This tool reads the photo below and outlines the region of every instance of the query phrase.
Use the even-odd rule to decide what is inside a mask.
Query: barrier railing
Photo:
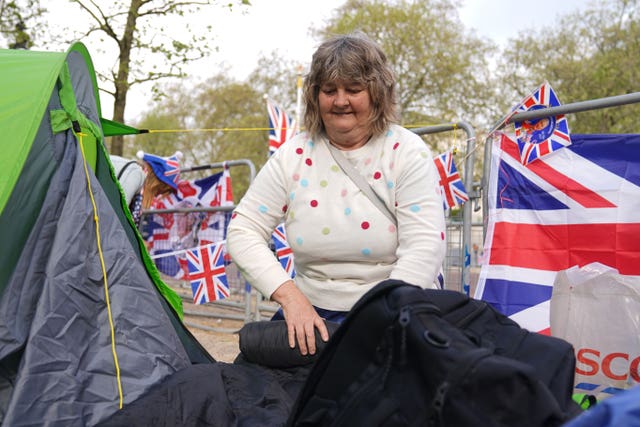
[[[453,247],[457,253],[454,253],[452,258],[448,256],[445,260],[445,286],[451,283],[456,283],[455,289],[464,292],[468,292],[468,287],[470,284],[470,266],[465,261],[465,248],[470,252],[473,203],[481,197],[478,193],[474,191],[474,185],[473,178],[474,174],[475,150],[475,131],[469,123],[461,121],[454,123],[449,123],[418,128],[412,129],[413,132],[419,135],[423,135],[454,131],[458,129],[464,130],[467,136],[466,143],[463,183],[469,197],[469,201],[464,204],[462,208],[462,238],[460,244]],[[456,230],[456,225],[454,219],[448,219],[448,229]],[[453,239],[453,233],[447,233],[450,234],[449,238]]]

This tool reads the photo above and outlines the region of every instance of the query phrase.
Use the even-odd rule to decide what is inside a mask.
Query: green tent
[[[209,363],[214,361],[183,325],[181,301],[161,280],[134,225],[104,144],[105,135],[140,132],[121,124],[102,119],[93,63],[84,45],[77,42],[64,53],[0,50],[0,120],[2,155],[0,161],[0,233],[3,241],[0,250],[0,420],[4,425],[52,423],[70,425],[94,424],[114,413],[121,405],[131,402],[174,373],[195,363]]]

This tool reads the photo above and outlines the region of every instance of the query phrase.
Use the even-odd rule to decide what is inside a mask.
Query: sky
[[[213,69],[217,71],[222,64],[229,67],[233,77],[243,81],[256,66],[260,54],[268,54],[277,47],[280,55],[307,65],[318,43],[309,34],[310,27],[323,27],[336,8],[343,4],[346,0],[251,0],[252,5],[244,15],[237,10],[231,12],[221,9],[211,16],[200,16],[199,20],[212,26],[215,46],[220,50],[192,68],[197,76],[206,76]],[[511,0],[464,0],[459,16],[466,27],[475,29],[477,35],[489,38],[502,45],[511,37],[517,36],[519,32],[555,21],[557,16],[585,8],[590,3],[586,0],[536,0],[535,7],[525,7],[523,1]],[[134,122],[149,106],[148,87],[133,87],[128,96],[125,121]],[[101,100],[104,117],[111,118],[112,110],[112,98],[104,95]],[[97,67],[100,59],[93,52],[92,46],[88,44],[88,48]],[[48,0],[52,4],[66,0]],[[98,0],[99,4],[111,0]],[[64,19],[69,19],[65,13]]]
[[[460,11],[460,18],[465,25],[475,29],[479,35],[485,36],[501,44],[505,42],[510,38],[517,36],[519,32],[540,26],[546,26],[555,21],[558,16],[584,9],[591,4],[589,0],[537,0],[533,2],[529,2],[514,0],[464,0],[464,5]]]

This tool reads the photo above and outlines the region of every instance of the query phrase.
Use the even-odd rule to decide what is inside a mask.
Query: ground
[[[184,323],[198,341],[217,361],[226,362],[233,362],[239,352],[238,337],[238,332],[245,322],[254,320],[256,316],[255,310],[256,300],[256,295],[252,294],[249,303],[249,309],[247,309],[246,295],[242,292],[233,292],[229,298],[217,303],[210,303],[198,305],[193,305],[191,290],[182,283],[166,280],[167,284],[183,298]],[[259,305],[261,318],[266,319],[270,318],[275,307],[273,303],[260,301]]]

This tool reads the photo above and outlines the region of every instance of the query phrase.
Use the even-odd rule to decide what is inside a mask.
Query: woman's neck
[[[349,140],[338,138],[333,138],[329,137],[329,143],[331,144],[340,150],[344,151],[348,151],[357,149],[362,147],[368,143],[372,135],[367,134],[355,140],[349,139]]]

